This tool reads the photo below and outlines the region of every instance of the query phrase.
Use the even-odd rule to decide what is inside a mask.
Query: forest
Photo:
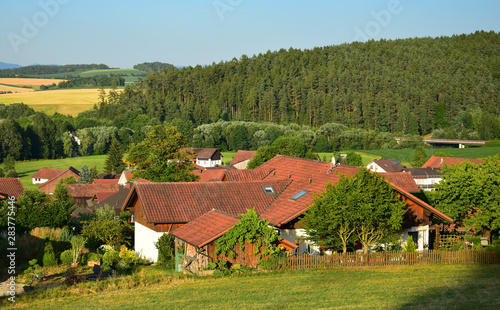
[[[160,71],[164,69],[168,69],[175,68],[174,65],[168,63],[156,62],[145,62],[143,63],[134,65],[133,68],[139,70],[147,72],[152,71]]]
[[[499,95],[500,71],[500,34],[493,32],[477,32],[473,34],[433,38],[417,38],[373,41],[322,47],[304,50],[290,48],[249,57],[245,55],[238,58],[204,67],[199,66],[150,72],[144,80],[126,88],[114,109],[109,109],[112,115],[119,115],[122,110],[142,109],[147,116],[164,121],[170,121],[175,118],[192,121],[196,126],[215,122],[219,119],[229,120],[300,124],[316,128],[328,123],[339,123],[349,127],[384,132],[426,135],[437,129],[443,129],[450,136],[477,139],[495,138],[500,132],[491,132],[489,127],[492,122],[498,126],[500,99]]]

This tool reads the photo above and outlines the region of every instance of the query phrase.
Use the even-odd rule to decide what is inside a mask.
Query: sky
[[[354,1],[256,0],[213,0],[165,1],[147,0],[138,1],[90,0],[0,0],[0,61],[19,65],[42,64],[77,64],[104,63],[111,67],[130,68],[137,63],[159,61],[181,66],[207,65],[237,58],[288,48],[304,49],[370,40],[449,36],[482,30],[500,32],[500,1],[496,0],[421,0],[358,0]]]

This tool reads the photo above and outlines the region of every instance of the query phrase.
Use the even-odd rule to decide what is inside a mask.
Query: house
[[[124,170],[121,174],[119,179],[118,184],[122,186],[126,185],[132,178],[132,172],[129,170]]]
[[[45,183],[65,171],[64,169],[54,169],[42,168],[36,172],[32,177],[32,184],[41,184]]]
[[[427,168],[404,168],[404,172],[410,173],[415,182],[422,190],[430,191],[435,190],[434,185],[439,183],[442,179],[442,174],[438,168],[425,167]]]
[[[243,266],[250,266],[256,268],[258,264],[257,257],[254,253],[256,247],[252,244],[246,243],[243,252],[237,244],[233,249],[235,256],[234,258],[224,257],[215,254],[216,246],[216,240],[222,236],[236,224],[240,219],[232,214],[228,214],[214,209],[207,213],[171,232],[176,238],[176,254],[181,246],[183,249],[184,257],[181,263],[184,270],[194,273],[198,272],[207,266],[211,262],[222,259],[227,261],[231,264],[239,264]],[[298,246],[284,239],[277,244],[288,251],[295,250]]]
[[[83,207],[87,206],[87,200],[92,199],[95,194],[103,192],[119,192],[119,184],[66,184],[67,189],[69,194],[73,197],[74,203],[78,206]]]
[[[246,169],[249,162],[253,157],[256,153],[256,151],[255,151],[238,150],[236,154],[230,164],[231,165],[238,169]]]
[[[80,177],[80,172],[74,168],[73,167],[69,167],[69,168],[60,173],[48,181],[39,186],[39,191],[45,192],[45,193],[50,195],[53,194],[54,190],[55,190],[56,186],[60,179],[64,179],[73,176],[77,181]]]
[[[460,163],[467,161],[473,163],[482,163],[483,161],[481,160],[469,158],[461,158],[447,157],[431,156],[427,162],[422,165],[422,168],[441,168],[445,165],[452,165]]]
[[[25,190],[22,184],[18,178],[0,178],[0,200],[7,199],[9,199],[9,197],[15,197],[16,201],[19,197]]]
[[[281,237],[300,245],[300,253],[319,254],[319,249],[306,240],[306,236],[301,220],[303,214],[311,204],[313,199],[313,194],[321,192],[328,182],[335,183],[339,180],[339,173],[349,176],[355,175],[359,168],[344,166],[337,166],[327,163],[284,156],[277,156],[253,170],[264,169],[273,169],[272,173],[265,177],[264,181],[287,179],[294,180],[291,184],[260,216],[278,229]],[[406,202],[408,211],[405,215],[403,229],[400,234],[405,241],[409,235],[416,234],[414,239],[418,245],[419,249],[423,250],[425,244],[430,244],[432,229],[430,221],[434,218],[448,222],[453,222],[451,218],[416,197],[395,182],[389,181],[398,195],[399,199]]]
[[[104,207],[104,205],[108,205],[112,207],[115,211],[115,216],[119,216],[121,212],[121,208],[125,201],[130,191],[130,188],[123,187],[117,192],[115,192],[103,199],[98,199],[97,203],[95,207],[96,208]]]
[[[163,233],[169,233],[207,213],[213,209],[235,216],[246,213],[248,209],[255,209],[258,214],[262,214],[290,184],[292,180],[274,180],[262,181],[223,182],[190,182],[168,183],[137,183],[131,190],[122,208],[123,212],[129,210],[133,215],[135,230],[134,234],[135,242],[135,250],[143,256],[153,261],[157,260],[158,252],[154,244]]]
[[[394,159],[388,159],[384,160],[375,160],[367,164],[366,168],[373,172],[381,173],[392,172],[401,172],[406,167]]]
[[[195,164],[204,167],[214,167],[222,165],[222,154],[215,148],[194,148],[180,148],[178,152],[188,151],[192,152],[196,154]]]
[[[120,179],[121,175],[121,173],[100,173],[102,174],[98,174],[98,179]]]

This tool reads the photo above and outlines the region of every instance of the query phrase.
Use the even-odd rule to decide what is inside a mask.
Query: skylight
[[[265,194],[268,195],[273,195],[275,194],[275,190],[274,190],[273,186],[267,185],[263,185],[262,187],[264,191]]]
[[[303,190],[299,192],[291,197],[290,200],[291,200],[295,201],[309,192],[308,190]]]
[[[397,165],[401,164],[396,160],[392,160],[392,164],[393,163]]]

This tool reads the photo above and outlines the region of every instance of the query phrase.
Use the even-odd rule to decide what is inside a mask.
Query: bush
[[[124,261],[127,264],[134,263],[138,261],[139,259],[136,254],[136,252],[128,249],[127,248],[125,245],[122,245],[120,249],[120,254],[119,252],[120,259]]]
[[[104,267],[105,266],[112,266],[116,264],[120,261],[120,257],[118,252],[115,250],[110,250],[104,254],[102,258]]]
[[[63,242],[70,242],[73,236],[73,232],[69,230],[69,228],[68,227],[64,227],[60,232],[58,237],[58,241]]]
[[[46,267],[53,266],[57,266],[57,262],[53,248],[52,244],[50,240],[46,240],[45,246],[44,247],[43,262],[43,266]]]
[[[97,253],[93,253],[89,252],[86,258],[87,264],[90,261],[95,261],[93,262],[99,261],[100,263],[100,261],[102,257],[103,256]]]
[[[158,240],[155,245],[158,250],[158,259],[157,263],[168,268],[174,268],[175,264],[175,246],[174,241],[175,237],[173,235],[164,233]]]
[[[18,178],[18,174],[16,170],[12,169],[12,170],[7,171],[7,173],[5,173],[5,177],[8,178]]]
[[[415,252],[417,249],[417,247],[414,242],[412,236],[408,236],[408,240],[407,241],[403,246],[403,251],[406,252]]]
[[[71,250],[67,250],[63,252],[62,252],[60,256],[60,259],[61,263],[68,264],[68,265],[72,263],[73,261],[73,251]]]
[[[73,263],[78,263],[79,261],[82,250],[85,245],[86,239],[81,236],[74,236],[71,238],[71,242],[73,254]]]
[[[109,245],[105,244],[104,244],[100,246],[99,246],[97,250],[97,254],[98,253],[103,255],[111,250],[113,250],[113,247]]]

